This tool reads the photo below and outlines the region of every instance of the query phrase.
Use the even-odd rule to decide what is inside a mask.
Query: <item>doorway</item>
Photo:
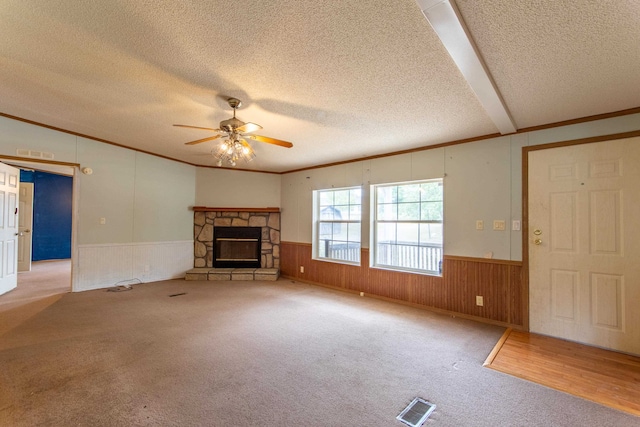
[[[640,143],[640,137],[629,138],[532,150],[528,152],[528,207],[527,248],[529,263],[529,316],[531,332],[547,335],[628,353],[640,354],[640,311],[635,308],[640,299],[640,265],[635,261],[640,253],[640,237],[634,225],[640,213]]]
[[[6,163],[32,174],[36,174],[53,178],[40,186],[40,190],[44,189],[46,193],[39,206],[37,200],[33,207],[33,216],[37,225],[39,215],[41,227],[44,231],[34,249],[35,257],[30,271],[23,266],[24,271],[18,272],[17,287],[10,296],[6,295],[0,298],[5,301],[17,299],[25,301],[72,291],[74,261],[76,257],[75,231],[77,224],[77,186],[75,181],[77,165],[51,162],[44,162],[11,158],[2,160]],[[61,215],[59,211],[51,215],[51,204],[57,205],[71,205],[71,209],[61,213],[65,220],[56,219],[52,224],[51,219]],[[60,181],[67,183],[60,188]],[[64,190],[64,195],[55,193]],[[34,191],[38,194],[37,183]],[[65,199],[64,203],[60,203],[60,198]],[[31,231],[35,229],[24,227]],[[26,235],[25,230],[19,230]],[[53,206],[58,210],[60,206]]]

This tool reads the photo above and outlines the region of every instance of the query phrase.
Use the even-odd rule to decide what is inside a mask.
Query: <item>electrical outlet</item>
[[[476,305],[478,306],[482,306],[484,305],[483,300],[483,296],[476,296]]]
[[[483,220],[476,220],[476,230],[483,230],[484,228],[484,224]]]
[[[304,266],[300,266],[300,273],[304,273]]]

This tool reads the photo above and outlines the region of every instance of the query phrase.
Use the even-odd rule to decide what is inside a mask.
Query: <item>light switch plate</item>
[[[477,220],[476,223],[476,230],[483,230],[484,228],[484,224],[483,220]]]
[[[503,231],[505,230],[505,221],[503,220],[494,220],[493,224],[493,228],[494,230]]]

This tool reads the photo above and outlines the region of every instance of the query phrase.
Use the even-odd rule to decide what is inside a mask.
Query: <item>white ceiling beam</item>
[[[416,0],[424,15],[439,37],[445,47],[476,95],[485,110],[498,129],[501,134],[515,133],[517,129],[511,116],[462,18],[458,9],[453,0]]]

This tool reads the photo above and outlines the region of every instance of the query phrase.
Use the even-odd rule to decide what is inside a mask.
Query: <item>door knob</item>
[[[22,236],[25,234],[22,232],[19,232],[15,233],[15,236]]]
[[[537,239],[534,240],[534,244],[537,245],[541,245],[542,243],[542,239],[537,238]]]
[[[26,229],[25,228],[24,233],[29,233],[32,231],[30,229]]]

